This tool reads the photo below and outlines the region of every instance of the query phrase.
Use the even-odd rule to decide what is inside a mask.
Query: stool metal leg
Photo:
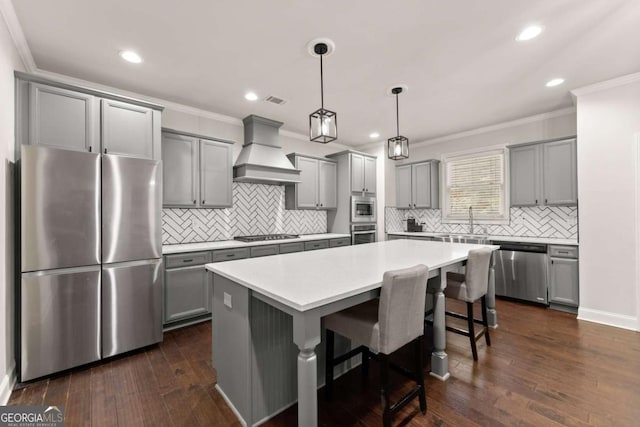
[[[481,297],[482,313],[482,317],[483,325],[485,329],[485,339],[487,346],[491,345],[489,333],[488,316],[486,297],[486,295]]]
[[[335,333],[327,328],[326,333],[326,341],[325,382],[324,392],[326,401],[330,400],[332,396],[333,380],[333,375],[334,345]]]
[[[471,347],[474,361],[478,360],[476,344],[475,335],[474,325],[473,308],[473,303],[467,301],[467,314],[468,330]]]

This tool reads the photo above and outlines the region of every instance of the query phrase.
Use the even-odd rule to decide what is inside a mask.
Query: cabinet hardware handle
[[[202,204],[205,204],[205,200],[202,200]]]
[[[91,152],[92,152],[92,146],[89,146],[89,147],[88,151]]]
[[[545,199],[545,204],[547,204],[547,199]]]
[[[320,206],[323,207],[323,204],[321,202]]]
[[[536,204],[538,204],[538,200],[536,198],[535,203]]]
[[[191,262],[194,260],[192,259],[187,259],[183,260],[184,263]]]
[[[104,154],[107,154],[107,148],[104,148]]]
[[[570,252],[566,251],[558,251],[558,253],[564,254],[568,254]]]
[[[193,200],[193,204],[195,205],[197,201],[195,200]]]
[[[227,254],[226,257],[234,257],[234,254]]]
[[[552,258],[551,263],[554,264],[554,260]]]

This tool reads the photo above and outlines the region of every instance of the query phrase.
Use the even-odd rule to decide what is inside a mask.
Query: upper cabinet
[[[154,121],[152,109],[114,100],[101,99],[102,123],[102,146],[104,154],[113,154],[150,159],[154,158]]]
[[[295,154],[293,153],[288,155],[289,159],[295,167],[301,171],[299,183],[287,185],[285,189],[286,201],[286,209],[316,209],[320,210],[333,209],[337,208],[337,163],[330,160]]]
[[[373,195],[376,193],[376,158],[362,154],[350,153],[351,175],[351,191],[357,193],[363,193]]]
[[[28,144],[43,145],[59,148],[81,151],[99,151],[99,138],[98,131],[100,126],[96,98],[92,95],[31,82],[28,88],[29,93],[28,102]]]
[[[422,208],[437,209],[439,206],[439,161],[435,160],[430,160],[411,164],[405,164],[396,166],[396,207],[408,209],[411,208]]]
[[[197,207],[206,208],[220,208],[232,206],[232,143],[203,138],[196,135],[165,129],[162,133],[163,181],[163,206],[189,208]]]
[[[572,138],[561,140],[520,146],[510,147],[510,166],[511,206],[569,206],[577,204],[576,139]]]
[[[69,150],[97,152],[149,159],[161,160],[160,130],[161,126],[161,107],[153,104],[87,88],[72,86],[27,74],[16,72],[16,137],[20,144],[42,145]]]

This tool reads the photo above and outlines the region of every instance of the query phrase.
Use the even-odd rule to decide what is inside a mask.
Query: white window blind
[[[508,219],[505,194],[505,152],[501,150],[445,159],[445,190],[443,219],[451,221],[469,219],[469,207],[473,207],[474,219],[500,222]]]

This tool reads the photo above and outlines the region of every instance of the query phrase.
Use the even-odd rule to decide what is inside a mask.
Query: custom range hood
[[[235,182],[245,182],[280,185],[300,182],[300,170],[296,169],[284,154],[278,142],[279,138],[279,129],[283,123],[254,115],[251,115],[243,119],[244,127],[244,144],[233,168]]]

